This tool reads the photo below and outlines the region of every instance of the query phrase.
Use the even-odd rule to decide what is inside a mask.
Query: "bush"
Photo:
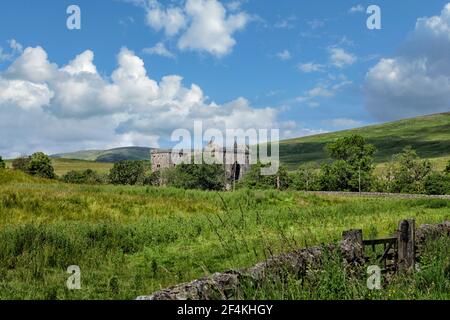
[[[450,174],[450,159],[449,161],[445,169],[444,168],[444,173],[449,174]]]
[[[225,173],[222,165],[212,164],[180,164],[174,168],[165,170],[162,179],[170,186],[178,188],[187,189],[216,190],[223,190],[225,186]]]
[[[29,174],[43,178],[54,179],[55,177],[54,169],[52,165],[50,157],[45,154],[41,152],[37,152],[32,155],[29,159],[26,166],[26,170]]]
[[[30,158],[28,157],[22,156],[24,157],[20,157],[13,160],[12,164],[12,168],[15,170],[17,170],[28,173],[28,165]]]
[[[144,162],[140,161],[135,161],[126,160],[115,163],[113,167],[110,171],[109,177],[111,184],[122,185],[135,185],[143,182],[144,178],[145,172]]]
[[[321,189],[320,184],[320,168],[316,167],[312,165],[301,165],[298,170],[295,171],[291,176],[291,185],[294,189],[298,190],[309,191],[318,191]]]
[[[70,171],[67,173],[62,177],[62,181],[67,182],[65,183],[80,184],[101,184],[106,183],[107,178],[90,169],[86,169],[88,170],[80,171]]]
[[[155,186],[159,186],[161,182],[161,175],[160,171],[154,171],[156,172],[152,172],[144,178],[143,183],[144,185]]]
[[[358,191],[358,186],[355,190],[352,186],[352,179],[354,175],[354,171],[352,167],[347,162],[342,160],[338,160],[330,164],[323,164],[321,168],[321,173],[319,177],[319,185],[322,191]]]
[[[394,156],[393,160],[387,169],[387,171],[383,179],[386,191],[397,193],[425,193],[424,181],[432,172],[431,162],[427,160],[420,160],[416,152],[410,147],[406,147],[403,152]]]
[[[424,187],[425,193],[431,195],[441,195],[450,194],[450,176],[442,173],[437,172],[433,172],[425,178],[423,183]]]
[[[327,145],[325,149],[330,156],[335,161],[331,164],[326,164],[322,166],[321,175],[319,179],[321,189],[325,191],[370,191],[373,183],[373,156],[376,150],[374,146],[366,142],[363,136],[355,135],[338,139],[334,142]]]
[[[0,155],[0,169],[5,169],[6,168],[6,164]]]
[[[240,184],[245,187],[251,188],[262,189],[274,189],[278,188],[283,190],[288,188],[291,184],[291,178],[287,171],[286,167],[280,166],[277,175],[261,175],[261,169],[265,167],[270,167],[270,164],[264,164],[258,163],[251,166],[250,170],[245,175],[241,183]]]

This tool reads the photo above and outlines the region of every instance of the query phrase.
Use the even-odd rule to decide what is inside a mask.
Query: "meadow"
[[[113,163],[103,162],[99,162],[87,160],[72,159],[58,158],[54,158],[52,161],[52,165],[54,168],[56,176],[62,176],[68,172],[73,170],[78,171],[83,171],[89,169],[93,170],[100,174],[108,174],[110,170],[113,166]],[[12,166],[12,160],[7,160],[5,165],[9,168],[13,167]]]
[[[20,172],[0,169],[0,299],[133,299],[140,295],[146,295],[168,286],[220,271],[250,266],[274,254],[303,247],[339,241],[342,231],[354,228],[362,228],[366,238],[392,235],[399,220],[408,217],[415,218],[418,224],[440,222],[450,219],[450,201],[435,199],[388,199],[314,195],[291,191],[259,190],[241,190],[234,192],[215,192],[132,186],[102,186],[72,185],[30,177]],[[288,298],[326,298],[326,294],[315,297],[302,294],[276,294],[289,291],[273,289],[252,293],[249,297]],[[67,269],[71,264],[81,267],[81,290],[66,289]],[[423,290],[428,298],[443,298],[439,291],[434,292],[431,283],[420,288],[408,285],[407,290]],[[441,264],[448,263],[448,252]],[[367,297],[355,292],[354,298]],[[372,298],[390,298],[387,294]],[[394,298],[408,298],[406,294]]]

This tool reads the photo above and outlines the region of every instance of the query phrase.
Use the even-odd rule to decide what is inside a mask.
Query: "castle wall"
[[[225,177],[228,181],[232,181],[234,176],[233,170],[236,162],[239,166],[238,180],[241,180],[246,173],[250,170],[249,158],[249,154],[248,150],[242,149],[226,149],[220,153],[219,157],[223,157],[223,164],[225,172]],[[161,171],[174,167],[178,164],[190,160],[191,152],[186,153],[182,151],[174,151],[172,158],[172,151],[167,151],[151,151],[151,164],[152,172]]]

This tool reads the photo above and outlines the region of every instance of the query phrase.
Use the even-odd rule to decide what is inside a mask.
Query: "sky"
[[[5,0],[0,2],[0,155],[7,158],[43,151],[49,154],[88,149],[103,149],[125,146],[167,147],[172,145],[171,136],[175,129],[192,129],[194,121],[201,121],[205,129],[279,129],[283,139],[351,128],[426,114],[450,111],[450,1],[403,0],[394,1],[264,0],[159,0],[43,0],[39,1]],[[381,13],[381,29],[369,29],[366,22],[370,15],[366,12],[369,5],[378,5]],[[71,14],[66,11],[71,4],[80,7],[81,29],[69,29],[66,23]]]

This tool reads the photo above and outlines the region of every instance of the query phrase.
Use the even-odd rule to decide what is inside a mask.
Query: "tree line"
[[[236,183],[236,188],[271,189],[313,191],[383,192],[395,193],[428,194],[450,194],[450,161],[442,172],[434,170],[430,161],[425,159],[421,159],[411,147],[407,147],[400,153],[393,156],[390,162],[376,169],[374,163],[375,146],[368,143],[361,135],[353,135],[346,137],[340,138],[325,147],[329,160],[322,165],[315,163],[300,165],[295,171],[289,171],[282,165],[276,175],[268,176],[261,175],[261,169],[264,165],[260,163],[252,166],[242,179]],[[12,165],[13,169],[22,171],[35,176],[51,179],[58,179],[66,183],[83,184],[146,185],[164,185],[178,188],[210,190],[223,190],[226,185],[224,168],[220,165],[198,164],[182,164],[161,172],[150,172],[150,161],[132,161],[128,160],[115,163],[108,174],[100,174],[93,170],[71,171],[58,178],[55,173],[50,158],[41,151],[28,157],[21,157],[13,160]],[[5,168],[5,162],[0,158],[0,168]]]

